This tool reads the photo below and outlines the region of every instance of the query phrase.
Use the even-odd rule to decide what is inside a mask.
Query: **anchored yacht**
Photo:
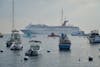
[[[91,44],[96,43],[100,43],[100,35],[98,31],[97,30],[93,30],[93,32],[92,30],[88,37],[89,41]]]

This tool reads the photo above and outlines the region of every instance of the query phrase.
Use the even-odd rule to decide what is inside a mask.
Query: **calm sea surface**
[[[93,45],[89,44],[89,43],[86,37],[70,36],[68,36],[72,43],[71,47],[71,51],[65,52],[60,52],[58,48],[59,38],[51,38],[46,36],[48,35],[38,35],[35,37],[32,38],[35,40],[39,40],[43,42],[40,45],[41,48],[39,52],[39,56],[35,57],[28,57],[30,58],[26,61],[24,61],[25,53],[29,48],[30,44],[29,43],[30,38],[24,37],[22,34],[22,41],[23,47],[24,47],[22,51],[12,51],[8,48],[6,48],[6,44],[5,44],[9,37],[9,35],[5,35],[4,38],[0,38],[0,49],[4,51],[3,53],[0,53],[0,67],[100,67],[100,44],[96,45]],[[91,56],[93,57],[93,61],[91,62],[88,61],[88,57]],[[52,52],[47,53],[47,50],[49,50]]]

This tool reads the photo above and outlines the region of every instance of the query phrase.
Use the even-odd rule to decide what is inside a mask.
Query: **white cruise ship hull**
[[[28,35],[35,34],[51,34],[52,33],[59,34],[63,33],[70,34],[74,32],[79,32],[79,29],[70,28],[72,29],[68,28],[70,29],[66,28],[67,29],[61,28],[63,29],[50,29],[52,30],[48,29],[49,30],[42,29],[40,30],[36,30],[32,29],[34,30],[29,29],[25,29],[21,30],[24,34]]]
[[[37,25],[30,24],[23,29],[21,29],[22,32],[27,35],[38,34],[51,34],[52,33],[59,34],[63,33],[70,34],[74,32],[79,32],[80,30],[80,28],[75,26],[54,26],[40,25],[41,24]]]

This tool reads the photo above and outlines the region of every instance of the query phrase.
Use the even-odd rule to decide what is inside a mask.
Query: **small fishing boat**
[[[68,38],[66,34],[61,34],[60,39],[59,46],[59,50],[70,50],[71,44],[71,42]]]
[[[32,41],[29,41],[30,45],[30,49],[24,54],[27,56],[38,56],[39,55],[38,52],[40,48],[39,43],[40,45],[41,41],[34,40],[30,40]]]
[[[90,43],[100,43],[100,35],[98,31],[97,30],[93,30],[93,32],[92,30],[88,37]]]
[[[56,33],[50,33],[52,34],[48,35],[48,37],[59,37],[59,35],[54,34]]]

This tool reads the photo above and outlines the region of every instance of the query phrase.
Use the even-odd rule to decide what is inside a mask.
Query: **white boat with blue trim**
[[[61,34],[59,44],[59,50],[70,50],[71,45],[71,41],[69,39],[66,34]]]

